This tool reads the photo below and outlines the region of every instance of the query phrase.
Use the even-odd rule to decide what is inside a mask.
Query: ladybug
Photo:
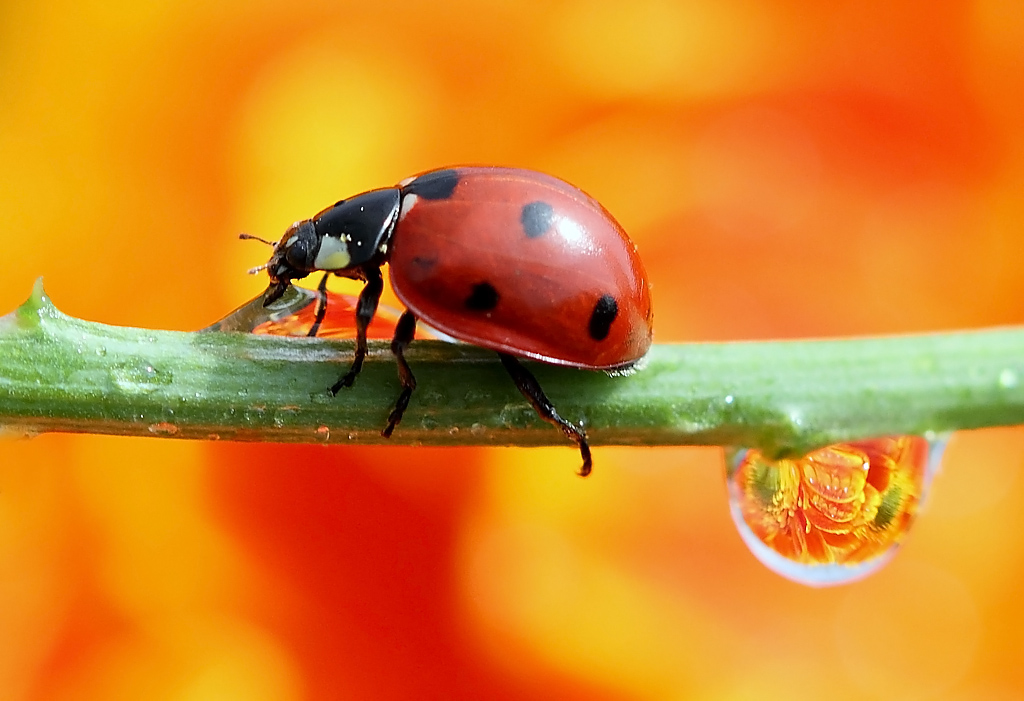
[[[383,286],[381,267],[388,262],[392,288],[406,309],[399,319],[392,342],[402,389],[381,435],[390,436],[407,407],[416,383],[403,353],[413,339],[418,318],[456,339],[496,351],[517,387],[541,417],[559,428],[579,446],[583,462],[580,475],[589,474],[592,462],[585,431],[560,416],[532,374],[517,359],[526,358],[552,364],[618,373],[631,369],[648,351],[652,337],[650,287],[635,247],[621,227],[600,204],[575,187],[555,177],[527,170],[497,167],[456,167],[430,171],[404,180],[394,187],[372,190],[341,201],[288,228],[267,263],[250,272],[266,269],[271,280],[263,305],[276,301],[294,281],[323,270],[315,322],[308,335],[315,335],[326,313],[326,282],[330,274],[365,281],[356,306],[356,351],[350,370],[329,389],[334,394],[355,382],[367,351],[366,330],[377,309]]]

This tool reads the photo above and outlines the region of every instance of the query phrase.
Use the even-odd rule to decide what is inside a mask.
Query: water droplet
[[[132,392],[153,392],[161,386],[170,384],[173,380],[173,373],[159,371],[153,365],[146,363],[141,365],[131,364],[123,364],[114,366],[109,369],[110,376],[114,384],[123,391]]]
[[[315,434],[318,440],[322,440],[324,442],[328,442],[330,438],[330,428],[325,425],[319,425],[315,431]]]
[[[149,432],[155,435],[171,436],[176,435],[179,431],[178,427],[171,423],[167,422],[154,423],[147,428]]]
[[[504,426],[511,428],[524,428],[530,425],[536,418],[536,412],[528,405],[520,403],[506,404],[499,413],[499,419]]]
[[[107,352],[107,349],[103,346],[98,346],[95,351],[98,356],[102,357],[106,356]]]
[[[470,432],[474,435],[481,435],[486,433],[486,428],[483,424],[477,423],[473,423],[470,428]]]
[[[453,436],[457,435],[458,434],[460,430],[458,426],[453,426],[448,429],[448,433]]]
[[[1016,387],[1019,382],[1019,378],[1017,372],[1010,368],[1006,368],[1000,373],[998,381],[1000,386],[1005,389],[1011,389]]]
[[[938,467],[946,439],[929,440],[911,435],[837,444],[816,450],[798,459],[769,460],[756,450],[738,450],[728,470],[730,510],[741,536],[756,557],[771,570],[794,581],[811,586],[825,586],[848,583],[873,573],[889,561],[913,522]]]
[[[438,427],[438,423],[436,419],[430,416],[424,416],[421,421],[421,427],[425,430],[433,430]]]
[[[725,404],[730,405],[735,401],[733,395],[727,395],[724,399]]]
[[[330,392],[325,390],[316,392],[309,395],[311,403],[322,405],[330,405],[335,401],[335,397]]]
[[[464,401],[469,405],[475,405],[487,401],[491,396],[489,392],[480,389],[470,388],[465,391],[464,396]]]
[[[422,405],[433,406],[449,403],[450,401],[446,393],[439,391],[440,390],[428,389],[430,390],[425,390],[421,398]]]
[[[207,435],[207,440],[215,441],[219,441],[221,438],[219,434],[213,433],[211,433]]]

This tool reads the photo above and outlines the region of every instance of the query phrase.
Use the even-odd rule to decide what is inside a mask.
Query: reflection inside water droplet
[[[812,587],[848,583],[876,571],[888,561],[912,523],[938,467],[946,439],[930,441],[913,435],[837,444],[816,450],[798,459],[770,460],[757,450],[738,451],[727,472],[731,514],[744,541],[759,560],[776,573]]]
[[[291,284],[280,298],[267,307],[263,306],[265,292],[234,310],[217,322],[199,331],[202,332],[243,332],[261,335],[306,337],[315,320],[318,294],[314,291]],[[347,339],[354,338],[356,334],[355,312],[357,304],[356,296],[328,291],[326,314],[317,332],[318,338]],[[368,338],[391,338],[401,314],[400,310],[380,304],[368,329]],[[432,338],[452,342],[456,340],[420,322],[417,327],[416,338]]]
[[[998,380],[1000,387],[1007,389],[1014,389],[1018,384],[1019,380],[1017,372],[1011,368],[1006,368],[1000,374]]]

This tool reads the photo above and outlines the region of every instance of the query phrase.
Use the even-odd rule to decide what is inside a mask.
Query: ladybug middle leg
[[[540,417],[559,428],[567,437],[575,442],[579,447],[583,462],[578,474],[583,477],[589,475],[592,469],[592,462],[591,453],[585,432],[574,424],[561,417],[543,391],[535,377],[513,356],[498,352],[499,358],[520,391],[529,402]]]
[[[362,366],[367,350],[367,328],[376,312],[383,289],[383,279],[379,268],[369,268],[364,271],[366,278],[366,283],[358,298],[356,312],[356,339],[357,343],[354,359],[349,371],[330,388],[330,392],[335,395],[344,387],[351,387]]]
[[[401,421],[403,415],[409,403],[412,393],[416,387],[416,380],[407,363],[404,356],[404,351],[415,338],[416,318],[410,311],[406,310],[401,316],[398,321],[391,345],[392,352],[395,356],[398,365],[399,377],[403,388],[389,417],[387,425],[382,431],[382,437],[389,438],[397,424]]]
[[[324,274],[317,288],[317,298],[314,322],[307,334],[308,337],[315,337],[318,333],[326,314],[327,306],[327,283],[330,272]]]

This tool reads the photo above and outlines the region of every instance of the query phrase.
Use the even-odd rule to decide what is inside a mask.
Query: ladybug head
[[[272,283],[286,283],[293,279],[300,279],[317,270],[316,259],[319,248],[319,239],[311,220],[304,220],[292,224],[274,247],[274,252],[266,267]]]
[[[315,261],[319,250],[319,240],[311,219],[293,223],[286,231],[278,243],[272,243],[248,234],[241,234],[239,238],[260,240],[272,246],[274,250],[268,262],[249,271],[254,274],[267,269],[271,284],[264,300],[264,307],[279,299],[294,279],[301,279],[317,269]]]

